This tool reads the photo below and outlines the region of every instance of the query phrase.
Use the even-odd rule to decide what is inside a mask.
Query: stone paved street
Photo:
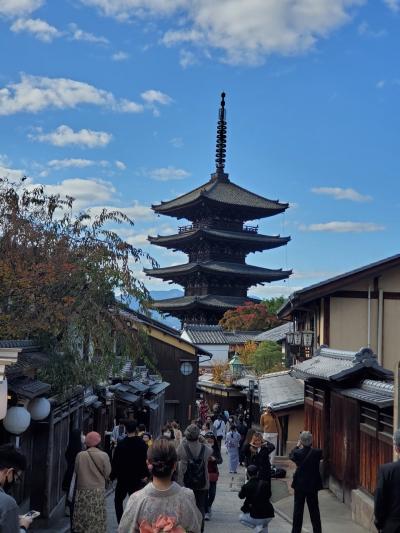
[[[238,492],[244,479],[244,468],[240,469],[241,473],[236,475],[229,474],[227,471],[227,455],[223,449],[223,456],[224,462],[220,467],[221,476],[218,485],[216,499],[213,506],[213,511],[212,520],[206,523],[205,531],[208,533],[220,533],[229,531],[229,533],[244,533],[252,531],[252,530],[241,525],[238,521],[238,517],[242,503],[238,496]],[[290,524],[278,515],[271,523],[270,529],[271,533],[290,533],[291,529]],[[113,494],[108,499],[108,533],[115,533],[117,528],[114,509]]]

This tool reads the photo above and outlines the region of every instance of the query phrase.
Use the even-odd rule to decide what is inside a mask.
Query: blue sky
[[[220,90],[227,91],[228,136],[227,169],[233,181],[260,194],[292,204],[286,214],[260,222],[260,232],[293,236],[287,248],[248,256],[248,262],[272,268],[293,268],[294,276],[287,282],[250,290],[261,296],[284,294],[325,278],[398,252],[400,137],[400,67],[398,57],[400,42],[400,1],[394,0],[196,0],[0,0],[0,172],[14,176],[26,173],[34,183],[44,183],[50,191],[75,195],[79,208],[120,207],[137,221],[134,229],[122,228],[121,232],[129,241],[150,251],[163,266],[185,262],[185,256],[146,245],[146,234],[168,233],[179,225],[174,219],[153,217],[149,205],[185,192],[208,180],[213,169],[216,124]],[[147,280],[150,289],[171,288],[157,280]]]

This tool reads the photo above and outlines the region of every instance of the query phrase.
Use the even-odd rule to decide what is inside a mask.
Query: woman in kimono
[[[230,473],[236,474],[239,463],[239,453],[241,437],[239,433],[236,428],[236,424],[231,424],[230,428],[226,436],[226,440],[225,442],[229,458],[229,463]]]

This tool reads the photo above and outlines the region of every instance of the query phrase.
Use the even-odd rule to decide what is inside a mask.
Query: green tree
[[[119,311],[119,305],[127,305],[132,298],[138,301],[143,311],[147,308],[150,298],[143,284],[135,276],[131,266],[144,259],[154,263],[151,257],[122,239],[112,228],[124,223],[134,225],[133,221],[122,212],[103,209],[99,214],[92,215],[87,212],[76,213],[73,198],[47,194],[42,186],[33,186],[25,181],[14,182],[4,178],[0,180],[0,338],[35,338],[52,354],[51,363],[44,373],[58,391],[79,384],[84,385],[95,384],[107,378],[112,367],[116,363],[115,346],[119,346],[120,355],[136,357],[140,352],[140,335],[133,335],[126,318]]]
[[[255,351],[253,357],[253,363],[255,370],[257,374],[265,373],[269,373],[279,371],[284,369],[282,362],[282,353],[280,345],[278,343],[271,341],[262,341],[259,345]]]
[[[265,299],[261,302],[267,307],[269,313],[276,315],[281,306],[283,305],[286,300],[284,296],[279,296],[277,297],[273,297]]]

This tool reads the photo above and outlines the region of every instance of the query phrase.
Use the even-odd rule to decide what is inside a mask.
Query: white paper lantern
[[[31,419],[31,415],[24,407],[20,406],[14,406],[7,410],[6,416],[3,421],[3,425],[6,430],[10,433],[15,435],[19,435],[23,433],[29,427]]]
[[[49,414],[51,409],[51,405],[48,399],[43,397],[39,397],[41,398],[36,398],[30,401],[28,405],[28,410],[31,416],[32,420],[39,421],[43,420],[47,418]]]
[[[7,380],[5,379],[2,381],[0,381],[0,420],[4,419],[6,415],[7,412],[8,394]]]

